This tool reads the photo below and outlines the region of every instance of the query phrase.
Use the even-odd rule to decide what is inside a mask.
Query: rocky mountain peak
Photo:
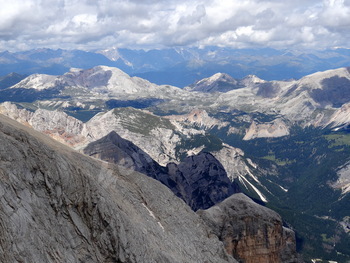
[[[217,73],[212,76],[211,77],[202,79],[191,85],[186,90],[202,92],[208,93],[209,91],[210,93],[215,92],[226,92],[230,90],[239,88],[241,87],[238,82],[238,81],[233,78],[227,74],[223,73]]]
[[[42,90],[49,89],[55,86],[55,82],[57,78],[56,76],[43,74],[33,74],[20,81],[20,82],[11,87],[13,89],[20,88],[29,89]]]
[[[225,73],[221,73],[219,72],[217,73],[212,76],[201,81],[199,81],[199,83],[203,81],[207,82],[208,83],[212,83],[218,81],[224,81],[231,82],[235,82],[235,79],[233,78],[229,75]]]
[[[131,93],[138,91],[139,88],[137,83],[127,74],[117,68],[105,66],[97,66],[90,69],[75,71],[77,70],[71,71],[63,75],[64,79],[68,82],[69,85],[74,85],[91,89],[97,91],[101,89],[105,89],[110,91]],[[143,84],[146,85],[151,83],[145,80]]]
[[[316,88],[320,88],[323,80],[335,77],[344,78],[350,78],[350,73],[348,68],[336,68],[338,69],[333,69],[314,73],[306,76],[300,79],[299,82],[302,85],[307,85],[313,88],[312,84],[320,85],[318,86],[313,86]]]
[[[260,78],[255,75],[249,75],[245,77],[241,80],[241,83],[245,85],[246,86],[247,86],[260,83],[265,83],[266,81]]]
[[[317,108],[339,108],[345,103],[349,102],[350,98],[350,74],[348,68],[338,68],[340,69],[326,70],[328,71],[319,72],[306,76],[302,78],[296,82],[287,89],[284,95],[285,100],[291,100],[304,94],[304,97],[308,99],[311,103],[315,104]]]

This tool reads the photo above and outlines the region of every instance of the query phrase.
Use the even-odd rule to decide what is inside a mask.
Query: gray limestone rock
[[[47,136],[34,131],[0,115],[0,262],[159,262],[237,262],[226,254],[222,245],[216,236],[212,236],[200,217],[163,185],[153,179],[138,173],[82,155],[54,141]]]

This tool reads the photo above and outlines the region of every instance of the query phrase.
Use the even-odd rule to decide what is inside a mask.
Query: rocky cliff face
[[[108,162],[117,164],[129,169],[142,173],[156,179],[165,173],[165,168],[161,166],[156,162],[145,152],[130,141],[126,140],[122,138],[114,131],[113,131],[101,139],[91,143],[86,147],[84,148],[83,152],[88,155]]]
[[[73,117],[69,116],[65,113],[61,111],[51,111],[43,109],[38,109],[33,112],[23,108],[21,108],[17,105],[9,102],[5,102],[0,105],[0,113],[36,130],[46,134],[63,143],[73,147],[77,148],[89,142],[89,138],[87,138],[81,134],[84,126],[83,122]]]
[[[240,176],[244,176],[248,175],[252,173],[250,170],[251,168],[255,168],[258,166],[249,159],[245,159],[244,157],[244,153],[241,149],[230,146],[226,144],[224,144],[222,149],[218,151],[211,152],[216,159],[222,164],[225,169],[226,173],[232,182],[235,179]]]
[[[208,235],[208,230],[201,219],[186,205],[165,187],[149,177],[86,157],[54,141],[46,136],[25,127],[3,116],[0,116],[0,262],[180,262],[236,262],[232,257],[227,255],[217,237]]]
[[[219,161],[211,154],[203,152],[197,155],[187,157],[178,165],[171,163],[167,165],[168,174],[172,181],[176,182],[176,185],[171,188],[175,194],[183,199],[195,211],[199,209],[206,209],[224,200],[235,192],[239,192],[239,187],[228,178],[225,170]]]
[[[27,109],[21,108],[14,104],[10,102],[5,102],[0,104],[0,113],[27,126],[30,126],[29,122],[33,115],[33,112],[28,111]]]
[[[84,150],[85,154],[113,163],[121,165],[129,169],[143,173],[161,182],[182,199],[194,210],[205,209],[214,205],[220,202],[235,192],[239,192],[239,187],[235,183],[230,181],[224,168],[214,156],[208,153],[201,153],[197,155],[186,158],[178,164],[172,163],[168,164],[167,167],[162,167],[147,154],[131,142],[122,138],[113,131],[110,134],[88,145]]]
[[[33,114],[30,120],[29,119],[29,124],[36,130],[45,133],[49,135],[55,139],[70,146],[75,147],[82,145],[88,141],[85,137],[81,135],[82,130],[84,126],[83,122],[72,117],[61,111],[50,111],[41,109],[37,109]]]
[[[331,184],[332,187],[336,189],[340,189],[342,191],[342,195],[344,195],[350,192],[350,164],[349,162],[347,163],[341,167],[339,167],[337,172],[338,178],[336,181]]]
[[[149,155],[160,164],[165,166],[170,161],[179,162],[175,148],[182,140],[187,139],[196,134],[204,134],[204,132],[193,129],[188,129],[183,127],[179,124],[174,123],[166,118],[160,117],[148,112],[131,108],[121,108],[98,114],[86,123],[74,118],[59,110],[51,111],[43,109],[38,109],[34,112],[19,108],[16,104],[5,102],[0,105],[0,113],[1,113],[24,124],[49,135],[55,139],[76,149],[80,149],[84,147],[89,143],[100,139],[114,130],[123,138],[131,141]]]
[[[295,245],[296,247],[294,232],[283,227],[281,217],[273,211],[257,204],[243,194],[234,194],[219,204],[207,210],[200,210],[198,212],[211,228],[216,235],[223,241],[227,252],[242,262],[247,263],[258,263],[303,262],[297,257]]]
[[[243,136],[243,140],[249,140],[257,138],[274,138],[289,135],[289,127],[286,125],[284,121],[280,119],[279,119],[274,120],[274,121],[266,123],[258,123],[254,121],[251,124],[244,137]]]

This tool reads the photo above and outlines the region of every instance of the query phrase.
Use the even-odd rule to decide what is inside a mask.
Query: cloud
[[[87,49],[99,49],[111,47],[150,48],[158,48],[174,46],[187,46],[216,45],[232,47],[257,47],[266,46],[278,48],[327,48],[337,46],[349,47],[348,40],[350,36],[350,0],[307,0],[284,1],[276,0],[234,0],[230,1],[214,0],[196,0],[192,1],[178,0],[146,0],[142,1],[131,0],[13,0],[2,3],[0,11],[0,49],[15,50],[44,47],[72,49],[76,48]]]

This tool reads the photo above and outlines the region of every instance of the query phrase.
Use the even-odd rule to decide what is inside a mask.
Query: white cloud
[[[320,17],[324,25],[330,27],[347,27],[347,30],[349,30],[350,22],[350,8],[348,4],[347,6],[344,0],[326,0],[324,3],[324,7],[321,14],[320,13]]]
[[[86,49],[111,47],[115,46],[136,48],[147,47],[163,47],[177,45],[215,45],[235,47],[268,46],[274,47],[309,48],[323,48],[335,46],[348,46],[348,40],[350,36],[350,0],[344,0],[307,0],[284,1],[276,0],[196,0],[192,1],[178,0],[165,0],[161,1],[151,0],[123,0],[14,0],[10,1],[0,0],[0,48],[5,49],[23,49],[41,47],[82,48]]]

